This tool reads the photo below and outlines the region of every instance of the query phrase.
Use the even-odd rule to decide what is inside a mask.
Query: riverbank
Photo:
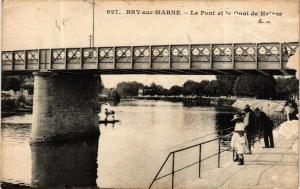
[[[261,99],[243,98],[239,99],[237,99],[236,102],[231,105],[235,108],[242,109],[244,108],[247,103],[253,111],[256,108],[258,108],[263,111],[268,115],[271,116],[276,115],[283,112],[285,101],[278,101]]]
[[[177,102],[181,102],[186,106],[190,107],[191,106],[230,106],[237,100],[232,98],[212,97],[192,96],[135,96],[133,97],[122,97],[121,100],[127,100],[131,99],[136,100],[153,100],[158,101],[158,100],[162,101]]]
[[[256,143],[252,150],[253,154],[251,155],[245,155],[245,165],[240,166],[235,162],[222,162],[221,167],[207,172],[203,171],[201,179],[194,179],[177,185],[175,188],[190,188],[221,189],[230,188],[234,189],[255,188],[265,189],[272,188],[298,188],[298,121],[290,121],[282,124],[273,132],[274,136],[275,148],[263,148],[264,142]],[[231,156],[231,152],[227,152],[226,156]]]
[[[32,113],[33,100],[33,96],[31,95],[23,96],[25,95],[18,95],[20,96],[8,97],[3,96],[1,99],[1,117],[6,117],[20,114],[27,113]]]

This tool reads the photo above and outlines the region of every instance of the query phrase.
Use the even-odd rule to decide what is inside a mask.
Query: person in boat
[[[112,115],[113,120],[115,120],[114,114],[116,113],[112,110],[110,111],[109,112],[107,108],[105,108],[105,121],[108,121],[108,116],[111,115]]]
[[[251,146],[253,142],[254,132],[256,128],[256,116],[253,110],[251,110],[250,106],[247,104],[243,110],[244,114],[244,118],[243,123],[244,121],[245,128],[248,144],[249,154],[251,154],[252,153],[251,148]]]
[[[107,108],[105,108],[105,121],[107,121],[108,120],[109,112]]]
[[[266,148],[274,148],[273,131],[274,124],[273,123],[271,119],[262,111],[258,108],[257,107],[254,111],[256,114],[257,120],[257,124],[262,128],[263,132],[265,147]]]

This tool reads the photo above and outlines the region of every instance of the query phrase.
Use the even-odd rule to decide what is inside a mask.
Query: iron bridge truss
[[[283,75],[295,75],[295,70],[287,68],[287,64],[289,57],[295,54],[299,44],[298,42],[281,43],[275,42],[273,43],[246,43],[224,44],[197,44],[175,45],[132,46],[97,47],[79,48],[66,48],[2,51],[2,72],[5,74],[29,74],[35,71],[41,71],[45,70],[56,71],[93,72],[103,74],[164,74],[187,75],[202,75],[237,74],[260,74]]]

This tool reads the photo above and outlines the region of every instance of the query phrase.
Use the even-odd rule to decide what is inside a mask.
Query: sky
[[[299,41],[299,13],[297,0],[268,0],[262,1],[250,0],[246,1],[238,0],[227,1],[223,0],[173,1],[133,1],[125,0],[121,1],[95,0],[95,46],[119,46],[141,45],[206,43],[273,42],[286,42]],[[2,10],[2,50],[47,48],[89,47],[89,36],[92,32],[92,7],[86,0],[4,0]],[[103,75],[102,78],[105,86],[110,88],[122,81],[139,81],[148,85],[154,82],[168,88],[174,85],[181,85],[189,79],[199,81],[204,79],[213,80],[215,76],[186,76],[120,75]],[[180,10],[190,14],[178,16],[172,15],[126,15],[126,10],[167,10],[165,9]],[[283,16],[260,16],[238,15],[238,13],[246,13],[251,14],[252,11],[261,13],[261,11],[279,13]],[[204,13],[213,12],[217,13],[223,11],[223,15],[191,15],[191,11]],[[293,66],[299,67],[299,58],[294,58]],[[106,14],[112,10],[118,10],[120,14]],[[272,23],[258,23],[259,19]],[[227,10],[232,15],[224,15]]]

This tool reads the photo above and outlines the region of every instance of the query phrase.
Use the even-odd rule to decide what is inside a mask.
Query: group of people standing
[[[284,108],[284,110],[287,116],[287,120],[289,121],[294,120],[298,120],[297,115],[299,112],[298,113],[297,103],[296,105],[295,101],[291,100],[287,100],[289,101],[286,101]]]
[[[231,146],[235,153],[235,157],[234,161],[238,161],[240,165],[244,165],[244,153],[252,154],[251,148],[253,143],[254,136],[261,127],[264,137],[265,148],[274,148],[274,143],[272,130],[273,130],[274,125],[272,121],[264,112],[257,108],[253,111],[248,104],[244,108],[242,113],[236,114],[232,119],[235,123],[234,133],[233,133],[231,141]]]
[[[244,153],[252,154],[251,148],[254,143],[254,136],[256,133],[261,134],[261,130],[264,138],[264,144],[265,144],[264,148],[274,148],[273,131],[274,125],[272,120],[267,116],[265,112],[256,107],[253,111],[248,104],[247,104],[241,113],[234,115],[233,119],[231,120],[235,122],[234,132],[231,141],[231,146],[235,153],[235,157],[234,161],[238,161],[240,166],[244,164]],[[294,120],[298,120],[297,116],[298,112],[297,104],[292,100],[289,100],[285,103],[284,110],[287,116],[288,121]]]

